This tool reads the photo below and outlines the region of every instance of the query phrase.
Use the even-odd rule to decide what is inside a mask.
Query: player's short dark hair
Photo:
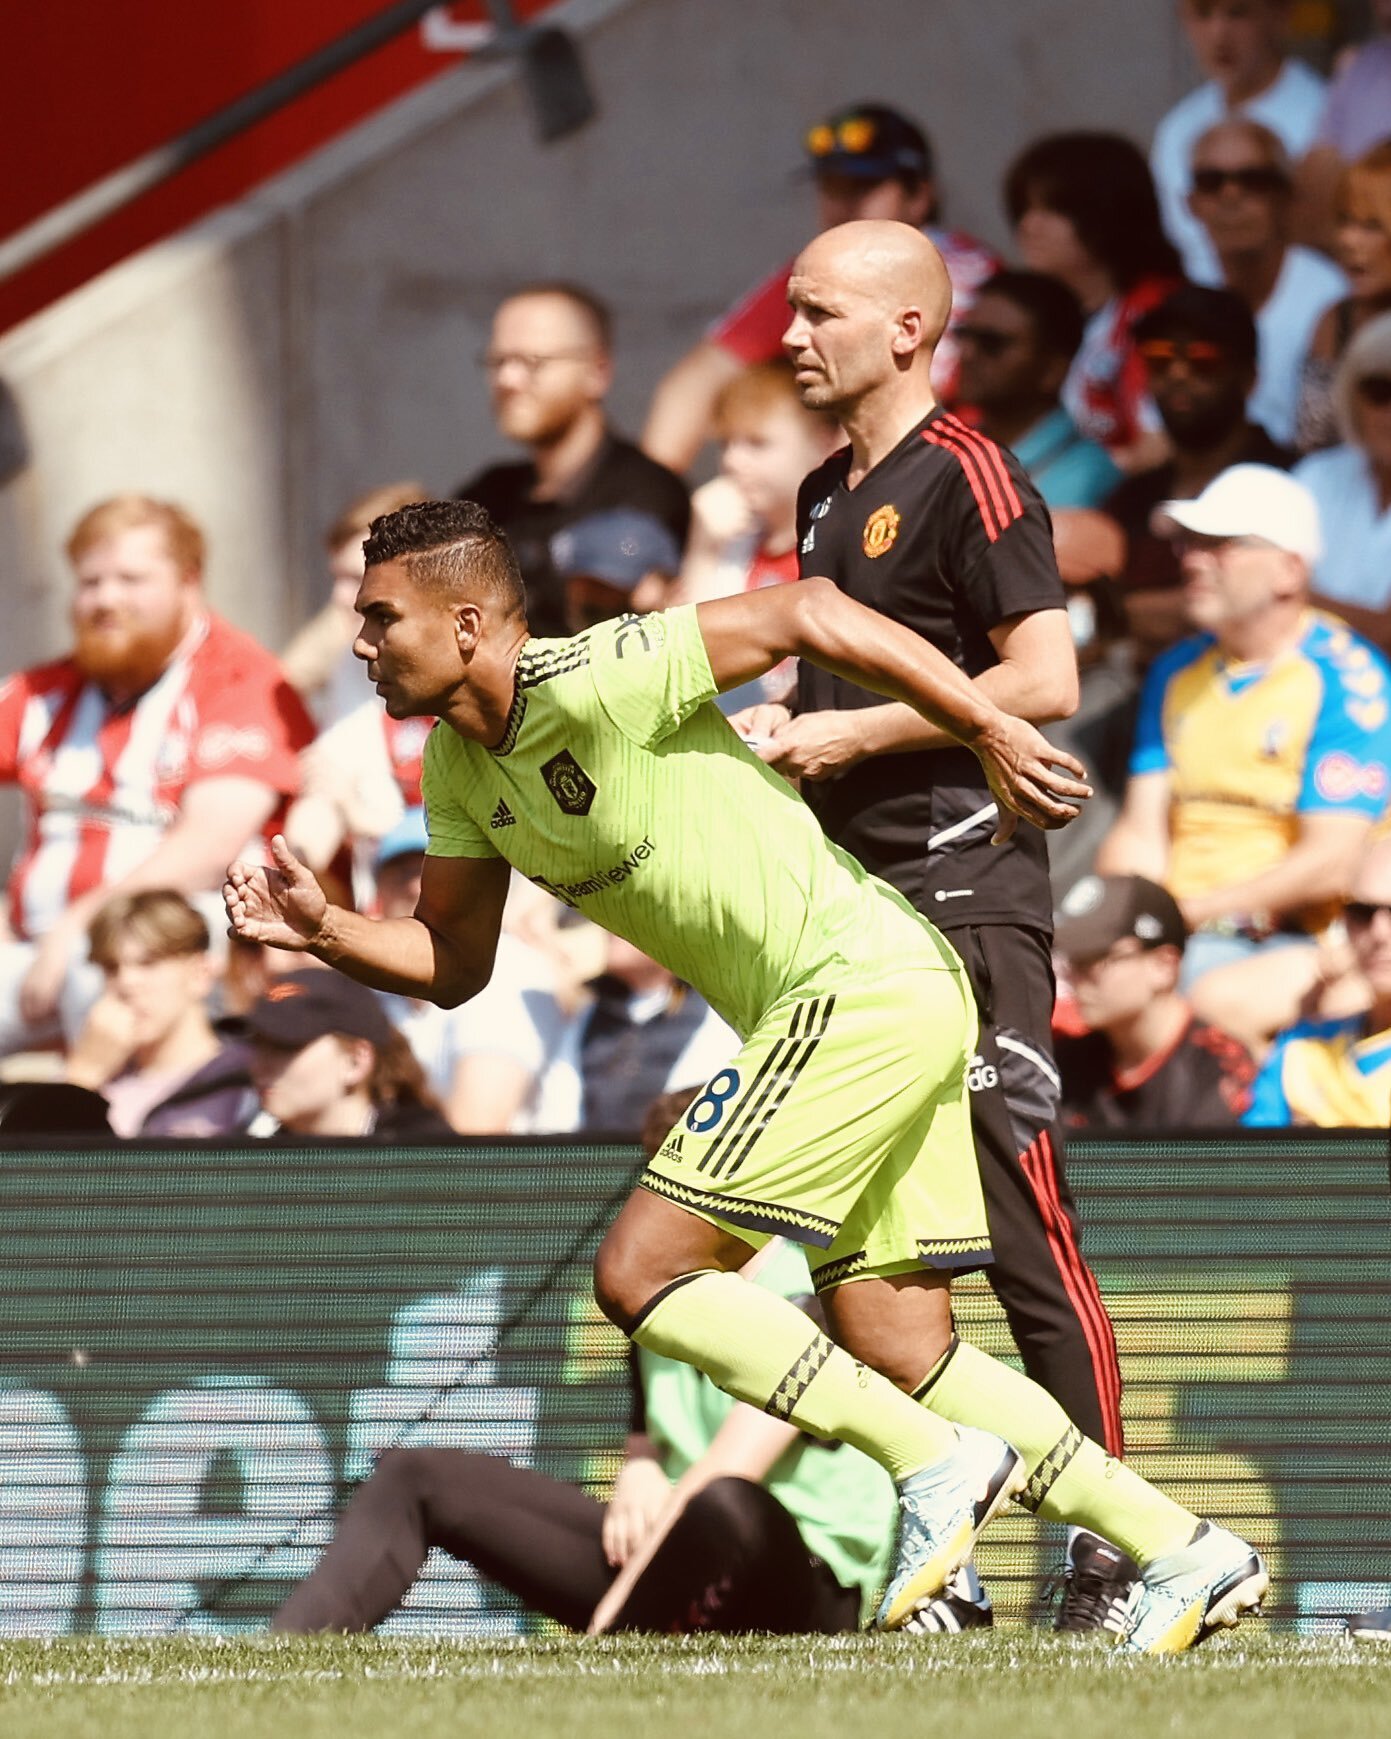
[[[418,502],[374,519],[363,548],[366,569],[389,562],[402,562],[414,581],[451,590],[481,587],[493,595],[508,614],[525,615],[525,589],[512,549],[502,531],[479,503],[465,500]]]
[[[590,290],[571,281],[558,279],[526,282],[508,292],[504,303],[525,297],[553,296],[568,301],[577,311],[590,330],[592,341],[604,355],[612,354],[613,324],[611,311],[606,303]]]
[[[1181,276],[1178,255],[1163,231],[1155,188],[1146,158],[1133,142],[1118,134],[1099,131],[1076,131],[1047,135],[1031,144],[1017,157],[1006,175],[1005,200],[1011,221],[1016,224],[1035,205],[1056,212],[1071,220],[1083,245],[1109,272],[1122,292],[1149,275]]]
[[[1228,288],[1185,284],[1135,322],[1133,337],[1137,343],[1158,339],[1200,339],[1219,345],[1234,365],[1255,369],[1258,357],[1258,334],[1255,319],[1243,298]]]
[[[994,294],[1010,302],[1030,319],[1039,346],[1070,362],[1081,345],[1086,319],[1079,298],[1068,285],[1045,274],[1022,270],[1005,269],[996,273],[978,288],[976,298]]]

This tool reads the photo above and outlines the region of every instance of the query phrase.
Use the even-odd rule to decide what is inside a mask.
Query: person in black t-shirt
[[[689,524],[689,496],[683,481],[608,428],[603,407],[612,379],[611,330],[607,308],[588,292],[572,285],[539,283],[518,289],[498,307],[482,364],[488,377],[494,414],[500,432],[528,450],[525,460],[492,465],[457,488],[456,497],[479,502],[506,533],[526,584],[528,624],[538,638],[569,634],[564,585],[553,560],[552,539],[579,520],[612,509],[634,509],[655,517],[683,547]],[[660,606],[661,589],[652,597],[635,599],[638,608]]]
[[[947,936],[966,962],[983,1020],[971,1073],[973,1119],[995,1255],[989,1273],[1029,1375],[1050,1390],[1081,1428],[1117,1455],[1121,1450],[1120,1379],[1111,1324],[1079,1245],[1076,1216],[1054,1135],[1059,1081],[1051,1055],[1051,898],[1044,836],[1027,825],[997,846],[995,803],[969,752],[918,716],[804,661],[791,707],[754,707],[736,721],[771,765],[795,778],[831,838],[900,891]],[[837,414],[850,443],[805,479],[799,501],[801,574],[828,577],[845,593],[917,631],[964,669],[997,704],[1037,724],[1069,715],[1078,702],[1076,662],[1046,506],[1013,455],[938,406],[929,381],[931,356],[950,309],[950,286],[937,251],[907,226],[858,222],[825,232],[800,256],[788,288],[792,320],[783,339],[805,404]],[[1064,1628],[1092,1628],[1110,1601],[1084,1601],[1079,1556],[1059,1621]],[[1128,1560],[1111,1564],[1116,1593],[1136,1574]],[[962,1600],[941,1628],[976,1623]]]
[[[1177,988],[1187,928],[1177,903],[1163,887],[1140,876],[1087,876],[1077,883],[1062,903],[1055,935],[1056,950],[1066,965],[1076,1012],[1090,1031],[1057,1037],[1056,1056],[1062,1081],[1063,1119],[1072,1128],[1152,1130],[1235,1127],[1249,1103],[1256,1065],[1237,1039],[1197,1019]]]
[[[1184,614],[1179,559],[1172,542],[1155,534],[1149,525],[1154,509],[1165,499],[1193,499],[1219,474],[1235,463],[1254,462],[1288,470],[1296,455],[1276,444],[1261,426],[1249,420],[1246,407],[1257,373],[1257,328],[1248,306],[1229,289],[1185,285],[1137,322],[1133,335],[1147,374],[1150,391],[1173,448],[1171,459],[1120,482],[1101,509],[1119,525],[1128,545],[1123,569],[1115,578],[1141,663],[1190,631]]]

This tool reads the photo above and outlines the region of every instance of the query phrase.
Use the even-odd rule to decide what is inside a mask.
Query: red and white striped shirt
[[[117,705],[68,658],[16,674],[0,685],[0,781],[19,784],[27,799],[26,835],[9,882],[10,917],[17,936],[42,936],[75,898],[117,881],[149,857],[177,817],[184,792],[203,779],[234,776],[259,780],[282,797],[267,831],[281,825],[286,800],[299,789],[298,752],[314,737],[313,724],[274,656],[249,636],[218,618],[206,615],[190,631],[160,678],[135,701]]]

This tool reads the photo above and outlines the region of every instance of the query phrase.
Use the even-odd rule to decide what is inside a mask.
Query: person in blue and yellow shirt
[[[1242,1121],[1256,1127],[1386,1128],[1391,1122],[1391,837],[1379,836],[1367,850],[1356,873],[1344,916],[1356,970],[1367,986],[1372,1001],[1366,1012],[1334,1020],[1313,1020],[1296,1024],[1280,1035],[1255,1082],[1252,1102]]]
[[[1341,909],[1350,868],[1391,796],[1391,669],[1381,654],[1334,617],[1308,607],[1310,574],[1319,550],[1317,507],[1303,486],[1271,467],[1242,463],[1223,472],[1193,502],[1167,501],[1156,512],[1156,527],[1180,544],[1186,612],[1197,632],[1157,660],[1145,682],[1123,809],[1097,857],[1100,874],[1140,874],[1163,883],[1178,900],[1193,934],[1185,960],[1184,985],[1199,1015],[1255,1047],[1291,1020],[1318,977],[1317,939]]]

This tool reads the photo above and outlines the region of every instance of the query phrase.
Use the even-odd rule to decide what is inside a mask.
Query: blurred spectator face
[[[896,177],[875,181],[844,173],[818,172],[815,179],[819,227],[824,230],[849,221],[862,220],[902,221],[917,227],[926,221],[935,201],[934,183],[929,180],[906,182]]]
[[[408,852],[394,857],[378,865],[376,872],[376,886],[381,916],[386,919],[413,916],[420,897],[424,853]]]
[[[198,574],[180,565],[171,552],[164,530],[152,524],[121,528],[83,550],[74,560],[77,588],[70,615],[75,637],[74,658],[87,677],[137,694],[151,685],[166,668],[172,655],[194,621],[199,601]]]
[[[1037,197],[1031,197],[1018,219],[1015,228],[1015,244],[1022,263],[1028,269],[1070,282],[1078,276],[1094,272],[1101,263],[1082,241],[1076,226],[1071,218],[1041,202]]]
[[[1384,1004],[1391,996],[1391,847],[1383,842],[1369,850],[1353,880],[1350,897],[1345,910],[1345,921],[1357,969],[1366,981],[1376,1001]]]
[[[521,295],[503,303],[495,315],[489,347],[484,359],[495,419],[501,434],[524,445],[546,446],[562,438],[585,410],[602,402],[611,384],[611,365],[583,309],[561,294],[546,293]]]
[[[1181,0],[1180,13],[1194,55],[1206,76],[1226,88],[1244,92],[1258,89],[1270,75],[1271,68],[1282,59],[1287,7],[1278,0]]]
[[[127,1013],[133,1045],[137,1052],[157,1046],[168,1037],[193,1009],[202,1008],[212,987],[213,969],[207,953],[161,955],[131,938],[117,943],[110,961],[102,966],[108,991]]]
[[[1008,297],[985,291],[978,297],[967,319],[953,330],[960,354],[959,389],[963,399],[987,412],[1058,394],[1067,372],[1068,360],[1049,352],[1041,343],[1031,315]]]
[[[365,1085],[371,1070],[374,1053],[370,1042],[328,1032],[299,1048],[286,1048],[255,1039],[250,1048],[250,1073],[263,1109],[289,1131],[313,1135],[354,1094],[365,1094]]]
[[[1158,997],[1176,989],[1181,953],[1169,944],[1151,948],[1132,936],[1117,941],[1106,953],[1094,959],[1072,959],[1068,962],[1071,984],[1078,1012],[1091,1029],[1104,1032],[1112,1025],[1135,1019]]]
[[[1290,565],[1296,559],[1258,539],[1249,537],[1209,538],[1186,532],[1176,540],[1183,575],[1185,612],[1193,626],[1221,637],[1222,631],[1250,620],[1290,593]]]
[[[1382,145],[1373,156],[1373,162],[1353,166],[1346,175],[1339,204],[1334,241],[1337,260],[1347,276],[1353,296],[1364,299],[1391,297],[1391,150]]]
[[[356,597],[363,575],[363,536],[356,536],[339,546],[330,554],[329,563],[332,590],[331,598],[334,609],[344,618],[356,625],[357,619]]]
[[[1204,451],[1213,447],[1245,420],[1245,404],[1254,385],[1254,371],[1247,362],[1235,359],[1220,343],[1175,329],[1171,335],[1155,335],[1139,343],[1138,350],[1144,362],[1149,388],[1166,429],[1179,449]]]
[[[1372,465],[1380,474],[1391,475],[1391,366],[1384,369],[1362,373],[1353,384],[1354,420],[1358,439]]]
[[[801,480],[827,457],[840,438],[824,419],[808,413],[791,392],[786,396],[734,406],[721,416],[721,472],[733,483],[753,514],[765,525],[777,525],[795,503]]]
[[[1219,254],[1259,252],[1282,245],[1287,235],[1292,187],[1283,166],[1274,161],[1259,137],[1238,122],[1214,130],[1200,139],[1194,149],[1190,206],[1196,218],[1206,228]]]

